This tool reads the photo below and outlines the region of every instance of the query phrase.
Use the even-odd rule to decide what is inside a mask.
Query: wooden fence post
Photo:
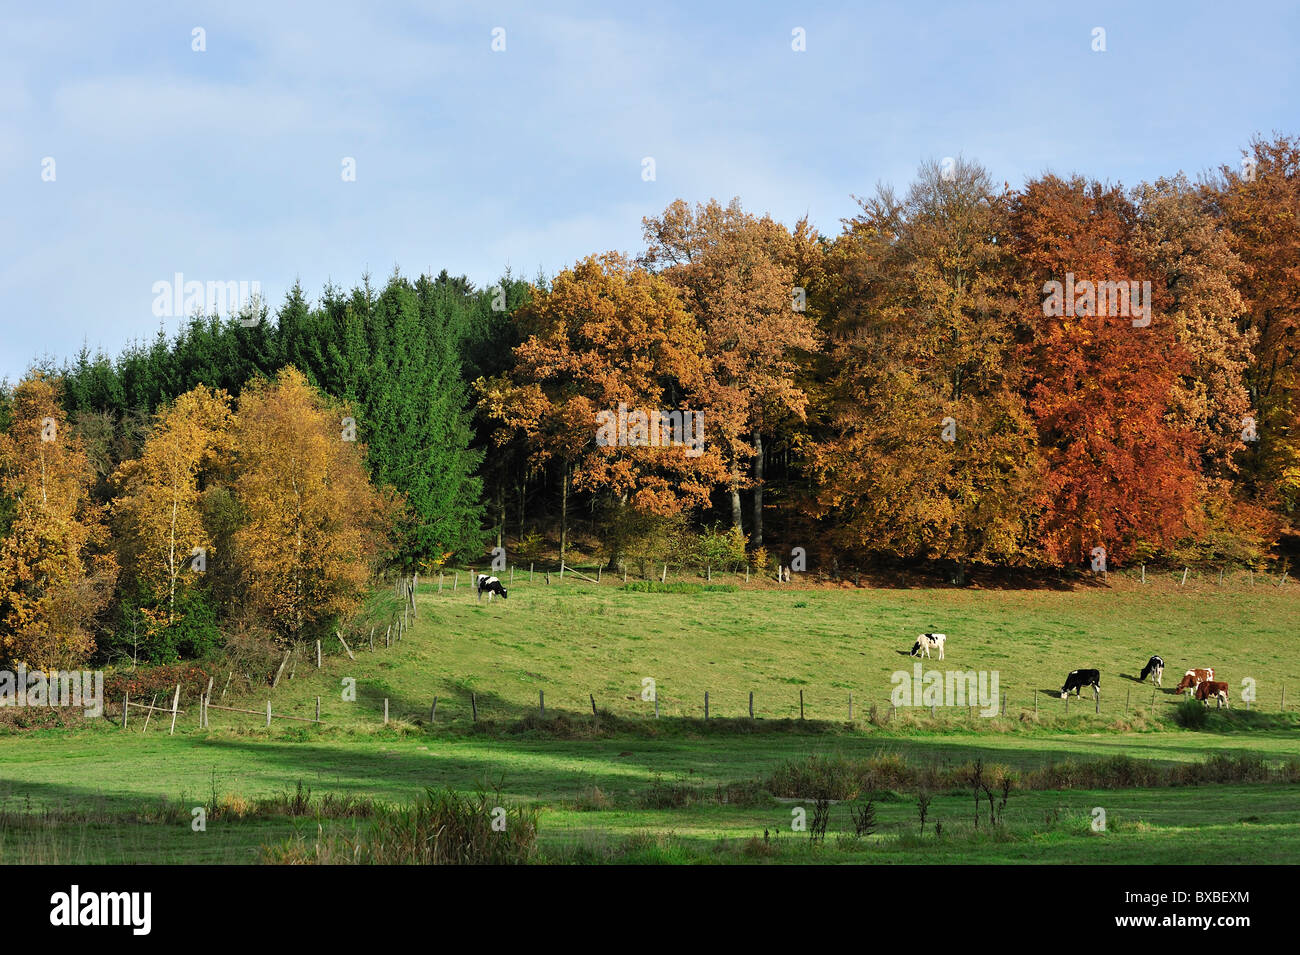
[[[174,730],[178,711],[178,707],[180,688],[179,682],[176,686],[172,707],[172,720],[169,735],[174,735]]]
[[[749,716],[752,720],[754,716],[754,708],[753,704],[754,696],[753,691],[749,691]]]
[[[389,724],[389,699],[384,697],[383,718],[384,725]]]
[[[316,665],[318,669],[322,667],[321,652],[321,642],[318,638],[316,641]]]
[[[142,729],[142,733],[146,732],[157,698],[156,692],[151,698],[151,701],[147,712],[145,724]]]
[[[510,567],[510,583],[513,587],[513,580],[514,568],[512,564]]]
[[[476,693],[471,692],[472,719],[475,723],[477,720],[477,716]]]
[[[1125,715],[1127,717],[1129,710],[1129,702],[1131,694],[1131,687],[1126,692]]]
[[[122,728],[125,729],[127,726],[127,720],[129,708],[129,692],[124,693]]]
[[[1184,573],[1180,582],[1180,587],[1184,586],[1188,575],[1189,568],[1185,566]]]
[[[534,568],[534,563],[530,561],[529,580],[531,584],[533,582]]]
[[[596,704],[594,700],[594,694],[589,694],[593,716],[598,716]]]
[[[706,721],[709,719],[709,695],[708,691],[705,691],[704,698],[704,717]]]
[[[436,722],[436,713],[438,701],[438,697],[435,695],[432,702],[431,711],[431,723]]]
[[[539,714],[541,718],[545,718],[544,690],[539,690]]]
[[[268,699],[267,706],[266,726],[270,729],[272,722],[272,705],[271,700]]]
[[[664,564],[662,573],[661,578],[661,583],[666,585],[667,564]]]
[[[804,695],[802,690],[799,691],[800,709],[800,720],[804,720]]]
[[[316,721],[319,722],[320,720],[321,706],[321,697],[317,695],[316,699],[315,716]]]

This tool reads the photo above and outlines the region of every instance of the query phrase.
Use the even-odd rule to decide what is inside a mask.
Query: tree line
[[[312,636],[353,610],[368,576],[390,566],[427,570],[501,546],[518,557],[595,558],[612,567],[689,559],[767,569],[798,546],[824,571],[903,561],[940,567],[959,583],[975,568],[1084,569],[1160,559],[1257,565],[1285,555],[1300,490],[1295,361],[1300,319],[1300,136],[1253,140],[1241,163],[1192,179],[1180,174],[1127,188],[1078,176],[1039,175],[1015,190],[964,158],[924,164],[905,193],[879,186],[833,234],[802,220],[788,226],[732,202],[676,203],[643,221],[643,249],[590,255],[558,274],[476,288],[465,277],[392,275],[382,287],[326,288],[315,303],[295,286],[274,314],[262,303],[238,318],[199,315],[113,358],[86,350],[60,365],[47,358],[0,399],[0,658],[42,667],[97,654],[157,660],[203,654],[234,626],[255,626],[280,643]],[[684,420],[699,423],[701,444],[662,439]]]

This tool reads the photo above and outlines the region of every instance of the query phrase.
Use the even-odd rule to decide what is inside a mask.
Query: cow
[[[1187,671],[1175,690],[1175,694],[1181,694],[1186,690],[1194,690],[1200,684],[1207,681],[1212,681],[1214,677],[1214,668],[1195,668]]]
[[[1229,687],[1227,683],[1207,680],[1197,684],[1195,691],[1195,699],[1204,703],[1207,708],[1211,698],[1215,698],[1217,704],[1226,707],[1229,699],[1228,695]]]
[[[938,650],[938,659],[943,661],[946,635],[941,633],[925,633],[920,635],[911,650],[909,655],[914,656],[922,655],[928,658],[932,648]]]
[[[1164,666],[1164,661],[1159,655],[1153,655],[1148,661],[1141,671],[1139,678],[1140,681],[1145,681],[1148,675],[1152,676],[1154,685],[1162,686],[1162,677]]]
[[[478,598],[481,602],[482,596],[486,591],[490,603],[493,596],[499,594],[504,599],[508,598],[507,591],[500,581],[497,577],[484,574],[479,574],[476,581]]]
[[[1074,690],[1077,698],[1080,694],[1082,687],[1089,685],[1093,688],[1095,697],[1100,693],[1099,673],[1098,669],[1078,669],[1070,672],[1060,692],[1060,698],[1065,700],[1070,690]]]

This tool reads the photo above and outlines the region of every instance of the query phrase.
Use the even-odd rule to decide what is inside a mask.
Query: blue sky
[[[905,186],[921,161],[964,154],[1014,186],[1048,169],[1125,183],[1236,163],[1253,133],[1300,132],[1296,62],[1300,47],[1300,12],[1290,3],[787,3],[512,4],[170,3],[21,5],[5,0],[0,45],[0,377],[18,378],[38,355],[70,356],[84,344],[116,354],[128,341],[156,334],[153,285],[178,273],[200,281],[257,280],[273,305],[297,278],[314,297],[327,281],[350,286],[367,270],[380,281],[397,265],[408,274],[445,268],[486,285],[508,266],[517,274],[553,273],[592,251],[641,249],[640,220],[673,200],[741,197],[746,207],[791,222],[804,215],[831,234],[879,181]],[[356,159],[356,181],[342,181],[343,157]],[[1094,27],[1106,29],[1106,52],[1092,51]],[[655,181],[642,179],[642,158],[655,158]],[[806,33],[806,52],[790,48],[795,27]],[[206,51],[191,50],[195,27],[205,30]],[[54,158],[55,181],[41,180],[45,157]],[[496,27],[505,29],[505,51],[490,48]]]

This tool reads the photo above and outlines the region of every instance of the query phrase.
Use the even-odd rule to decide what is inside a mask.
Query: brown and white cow
[[[1211,699],[1216,699],[1217,703],[1224,707],[1228,706],[1228,695],[1229,687],[1227,683],[1207,680],[1197,685],[1195,692],[1195,699],[1203,702],[1207,707]]]
[[[1175,693],[1180,694],[1189,689],[1193,690],[1202,683],[1214,680],[1214,668],[1198,668],[1188,670],[1176,688]]]

